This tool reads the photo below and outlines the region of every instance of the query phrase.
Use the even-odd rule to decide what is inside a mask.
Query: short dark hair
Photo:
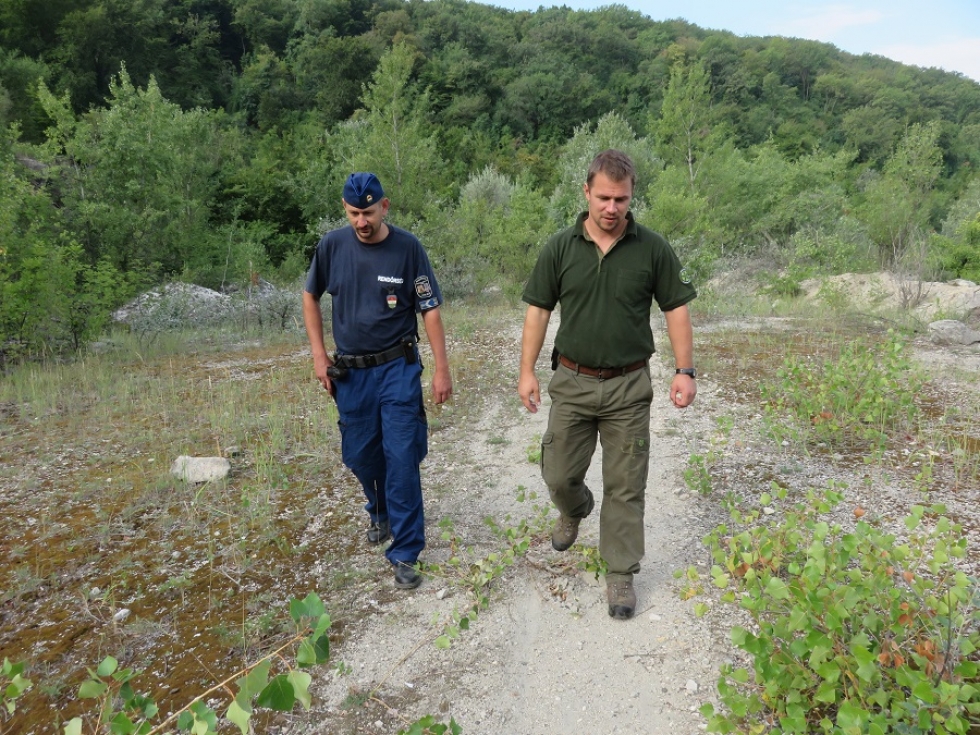
[[[595,176],[599,173],[603,173],[614,181],[619,182],[629,179],[633,188],[635,188],[636,180],[636,170],[631,158],[624,152],[614,149],[607,149],[596,155],[591,164],[588,171],[586,183],[591,185]]]

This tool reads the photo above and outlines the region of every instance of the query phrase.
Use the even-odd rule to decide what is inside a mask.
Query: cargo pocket
[[[341,455],[343,463],[356,474],[365,469],[365,452],[367,440],[367,434],[369,427],[369,422],[352,419],[339,419],[338,424],[341,435]]]
[[[554,432],[547,432],[542,436],[540,452],[539,463],[542,476],[546,484],[549,484],[549,481],[547,472],[551,465],[548,455],[553,450]]]
[[[648,437],[633,437],[628,440],[623,447],[623,452],[629,455],[635,455],[648,454],[650,449],[650,442]]]
[[[427,417],[423,407],[419,413],[417,418],[416,437],[415,441],[417,456],[416,464],[421,464],[427,455],[428,449],[428,444],[427,440],[428,434],[428,430]]]
[[[649,436],[642,436],[629,438],[623,445],[624,460],[623,469],[626,473],[625,480],[628,487],[641,494],[646,486],[649,468],[650,442]]]

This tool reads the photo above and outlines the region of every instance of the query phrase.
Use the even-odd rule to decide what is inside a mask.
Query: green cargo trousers
[[[541,470],[552,501],[560,513],[566,516],[583,518],[591,512],[595,500],[584,480],[599,438],[602,449],[602,477],[603,489],[600,516],[599,552],[607,566],[607,582],[631,580],[644,553],[644,510],[650,446],[650,410],[653,394],[649,367],[619,377],[602,380],[580,374],[559,364],[547,388],[552,401],[547,430],[542,439]]]

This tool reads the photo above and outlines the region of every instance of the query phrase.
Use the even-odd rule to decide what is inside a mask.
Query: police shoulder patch
[[[429,299],[432,295],[432,288],[428,276],[421,276],[415,279],[415,289],[417,294],[420,299]]]

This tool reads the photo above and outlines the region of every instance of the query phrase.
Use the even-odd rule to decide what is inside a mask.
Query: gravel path
[[[668,374],[658,357],[652,364],[655,398],[651,415],[653,454],[647,494],[646,555],[637,578],[638,612],[631,621],[615,621],[607,615],[604,584],[585,568],[586,550],[598,542],[598,512],[581,523],[579,544],[563,554],[552,550],[547,530],[535,535],[528,553],[492,582],[488,606],[448,648],[438,648],[434,641],[473,599],[457,582],[443,578],[453,556],[478,562],[504,546],[483,521],[488,517],[506,527],[535,516],[535,506],[548,508],[548,523],[556,517],[536,464],[529,459],[545,430],[549,400],[537,414],[526,413],[515,391],[521,325],[515,323],[508,334],[478,344],[476,362],[493,361],[487,381],[456,395],[470,418],[433,431],[425,472],[429,547],[423,556],[431,571],[417,592],[404,594],[383,589],[388,581],[364,580],[376,612],[347,629],[333,656],[342,663],[332,676],[314,678],[315,708],[284,733],[396,733],[427,714],[444,724],[454,719],[466,735],[586,735],[612,733],[688,735],[706,730],[698,708],[707,701],[717,705],[715,685],[720,664],[738,657],[727,636],[739,612],[712,604],[711,593],[685,602],[674,574],[693,565],[704,575],[710,562],[700,538],[727,518],[719,498],[727,494],[751,503],[776,480],[797,498],[833,479],[847,489],[833,522],[848,525],[857,506],[900,533],[903,515],[917,502],[944,502],[969,539],[969,573],[980,574],[980,524],[973,523],[980,494],[973,475],[964,485],[964,457],[954,462],[952,446],[925,445],[921,436],[898,441],[876,463],[826,452],[803,455],[762,436],[758,405],[735,403],[732,387],[714,384],[710,375],[700,377],[695,405],[680,412],[667,401]],[[925,398],[937,416],[975,415],[980,349],[939,347],[922,338],[912,345],[912,353],[932,378]],[[710,497],[693,494],[683,482],[689,456],[717,447]],[[807,326],[773,318],[764,324],[739,321],[739,328],[793,334]],[[926,495],[917,477],[919,460],[931,453],[937,464]],[[601,491],[599,455],[595,456],[587,481],[594,490]],[[457,546],[443,539],[442,518],[451,523]],[[538,373],[544,389],[550,372],[542,359]],[[710,606],[703,618],[694,614],[695,601]],[[658,345],[667,344],[663,329],[654,329]],[[538,499],[518,501],[520,487]],[[709,340],[712,326],[697,329]],[[553,332],[542,353],[549,354]],[[728,430],[718,428],[723,416]]]
[[[698,540],[708,528],[681,477],[690,449],[687,441],[698,423],[708,421],[698,403],[711,404],[710,386],[704,384],[695,405],[681,413],[667,400],[667,375],[654,359],[653,381],[665,387],[655,398],[652,413],[653,456],[647,499],[645,560],[635,580],[639,607],[632,621],[618,621],[608,617],[604,583],[580,567],[585,558],[577,546],[565,554],[552,551],[548,534],[537,535],[525,560],[509,568],[492,586],[490,605],[447,650],[432,643],[455,611],[470,604],[463,589],[430,576],[417,591],[387,601],[385,611],[352,634],[336,652],[349,674],[336,676],[316,695],[324,720],[310,732],[394,732],[427,713],[446,723],[451,716],[467,735],[562,733],[666,733],[688,735],[705,729],[698,707],[713,698],[715,675],[728,647],[704,621],[693,616],[693,603],[681,601],[673,573],[705,558]],[[448,440],[436,437],[423,471],[429,485],[442,476],[452,489],[428,495],[429,548],[423,560],[430,564],[444,565],[451,552],[434,523],[446,516],[475,560],[503,547],[482,522],[488,516],[505,526],[533,516],[531,505],[548,501],[537,465],[527,458],[545,430],[549,400],[536,415],[525,412],[513,387],[494,395],[472,429]],[[578,545],[598,545],[598,509],[581,525]],[[359,708],[357,716],[342,707],[352,694],[376,691],[376,699]],[[601,490],[599,452],[586,479],[594,490]],[[519,486],[538,494],[537,501],[516,501]],[[516,364],[520,328],[513,335],[509,358]],[[549,372],[543,364],[538,371],[544,389]],[[351,729],[338,731],[338,718]]]

